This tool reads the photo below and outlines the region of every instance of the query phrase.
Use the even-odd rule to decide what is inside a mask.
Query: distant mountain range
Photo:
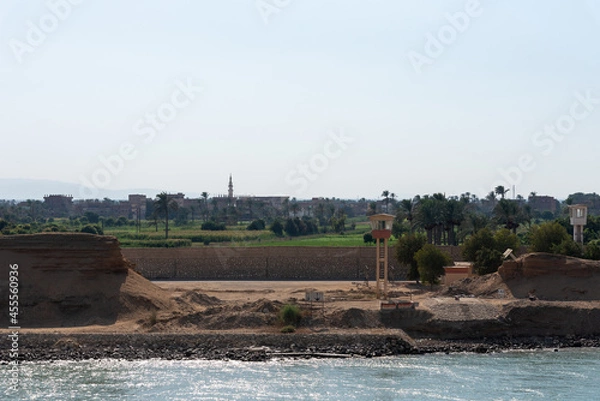
[[[45,195],[54,194],[72,195],[74,199],[90,198],[99,199],[108,198],[116,200],[123,200],[127,199],[129,194],[145,194],[150,197],[153,197],[164,190],[143,188],[115,190],[105,189],[98,189],[94,196],[91,196],[89,191],[82,192],[80,184],[70,183],[59,181],[31,179],[0,179],[0,199],[9,200],[22,200],[31,199],[42,200]],[[186,197],[200,197],[199,193],[186,193]]]

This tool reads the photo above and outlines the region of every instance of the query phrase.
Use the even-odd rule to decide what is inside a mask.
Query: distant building
[[[533,196],[528,196],[528,203],[533,211],[544,212],[548,211],[555,214],[559,207],[559,203],[554,197],[550,196],[542,196],[537,195]]]
[[[232,174],[229,174],[226,193],[213,195],[208,202],[201,198],[186,198],[184,193],[180,192],[168,195],[169,199],[175,201],[179,207],[188,209],[193,216],[202,215],[206,218],[214,218],[218,220],[233,219],[237,221],[251,220],[259,216],[266,219],[284,216],[311,217],[324,216],[329,217],[335,212],[341,210],[349,217],[366,215],[368,203],[364,198],[360,200],[345,200],[333,198],[313,198],[309,200],[291,200],[289,196],[271,196],[235,195]],[[143,194],[129,194],[127,200],[97,199],[81,199],[73,200],[72,195],[45,195],[42,213],[50,217],[84,216],[87,211],[103,217],[125,217],[129,219],[146,218],[153,212],[153,199]],[[27,204],[22,204],[21,207],[31,207]]]
[[[48,211],[48,215],[52,217],[65,217],[70,215],[73,209],[73,199],[72,195],[60,195],[55,194],[51,195],[44,195],[44,206]]]
[[[131,215],[131,219],[137,217],[139,212],[140,218],[145,218],[147,209],[147,196],[142,194],[129,194],[128,197],[128,203],[129,211]]]
[[[94,199],[84,200],[74,200],[73,213],[75,215],[81,216],[88,212],[96,214],[103,217],[118,217],[122,216],[127,217],[129,213],[128,207],[123,206],[123,201],[117,201],[106,198],[103,200]]]
[[[289,201],[289,196],[262,196],[244,195],[234,196],[232,175],[230,174],[229,179],[227,196],[223,195],[216,195],[212,200],[213,204],[218,207],[234,206],[238,209],[240,218],[245,219],[252,219],[255,214],[263,215],[268,210],[280,212],[284,209],[284,205]]]
[[[178,207],[184,207],[184,202],[185,204],[184,198],[185,200],[185,194],[180,192],[176,194],[169,194],[167,195],[168,199],[172,199],[173,200],[177,203]]]

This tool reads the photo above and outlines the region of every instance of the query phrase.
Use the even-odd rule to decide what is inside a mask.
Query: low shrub
[[[368,232],[363,235],[363,240],[365,244],[377,243],[376,242],[376,238],[375,240],[370,232]]]
[[[157,312],[156,310],[152,311],[149,320],[150,325],[152,326],[156,325],[157,321],[158,321],[157,316]]]
[[[100,235],[103,235],[103,231],[100,226],[88,224],[82,228],[80,232],[85,233]]]
[[[246,228],[248,230],[264,230],[266,226],[265,227],[265,222],[261,219],[260,219],[252,221]]]
[[[294,333],[296,330],[295,326],[291,325],[286,325],[281,329],[281,333]]]
[[[227,230],[226,229],[226,225],[223,223],[218,223],[213,221],[209,221],[202,224],[201,227],[202,230],[219,231]]]
[[[585,248],[584,257],[584,258],[589,259],[596,260],[600,260],[600,240],[594,240],[589,242]]]
[[[473,264],[475,270],[478,275],[483,275],[493,273],[497,271],[502,264],[503,258],[503,254],[496,249],[482,248],[475,253],[475,260]]]
[[[280,313],[280,320],[286,325],[291,325],[296,326],[300,322],[301,318],[301,312],[300,308],[296,305],[286,304],[281,308]]]
[[[449,266],[453,265],[452,259],[446,254],[433,245],[426,244],[417,252],[414,257],[417,262],[419,274],[421,281],[429,283],[432,286],[439,283],[439,277],[445,274],[444,266]]]

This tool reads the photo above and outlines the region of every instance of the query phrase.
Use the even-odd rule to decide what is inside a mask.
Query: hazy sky
[[[157,188],[171,191],[225,193],[229,173],[233,174],[236,194],[377,198],[385,188],[401,197],[437,192],[450,195],[468,191],[481,195],[496,185],[515,186],[526,197],[531,191],[563,197],[574,191],[598,192],[598,151],[600,140],[600,1],[530,1],[270,0],[182,0],[130,2],[111,0],[1,0],[0,5],[0,126],[3,147],[1,178],[37,178],[79,183],[98,188]],[[74,196],[93,195],[94,187]]]

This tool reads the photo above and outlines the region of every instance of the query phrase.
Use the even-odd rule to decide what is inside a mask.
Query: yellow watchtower
[[[372,230],[372,235],[376,240],[376,294],[378,299],[380,299],[381,288],[383,288],[383,295],[387,300],[388,273],[389,257],[389,251],[388,241],[391,236],[391,232],[394,219],[394,215],[384,214],[377,214],[369,217]],[[383,238],[383,245],[380,243]]]

